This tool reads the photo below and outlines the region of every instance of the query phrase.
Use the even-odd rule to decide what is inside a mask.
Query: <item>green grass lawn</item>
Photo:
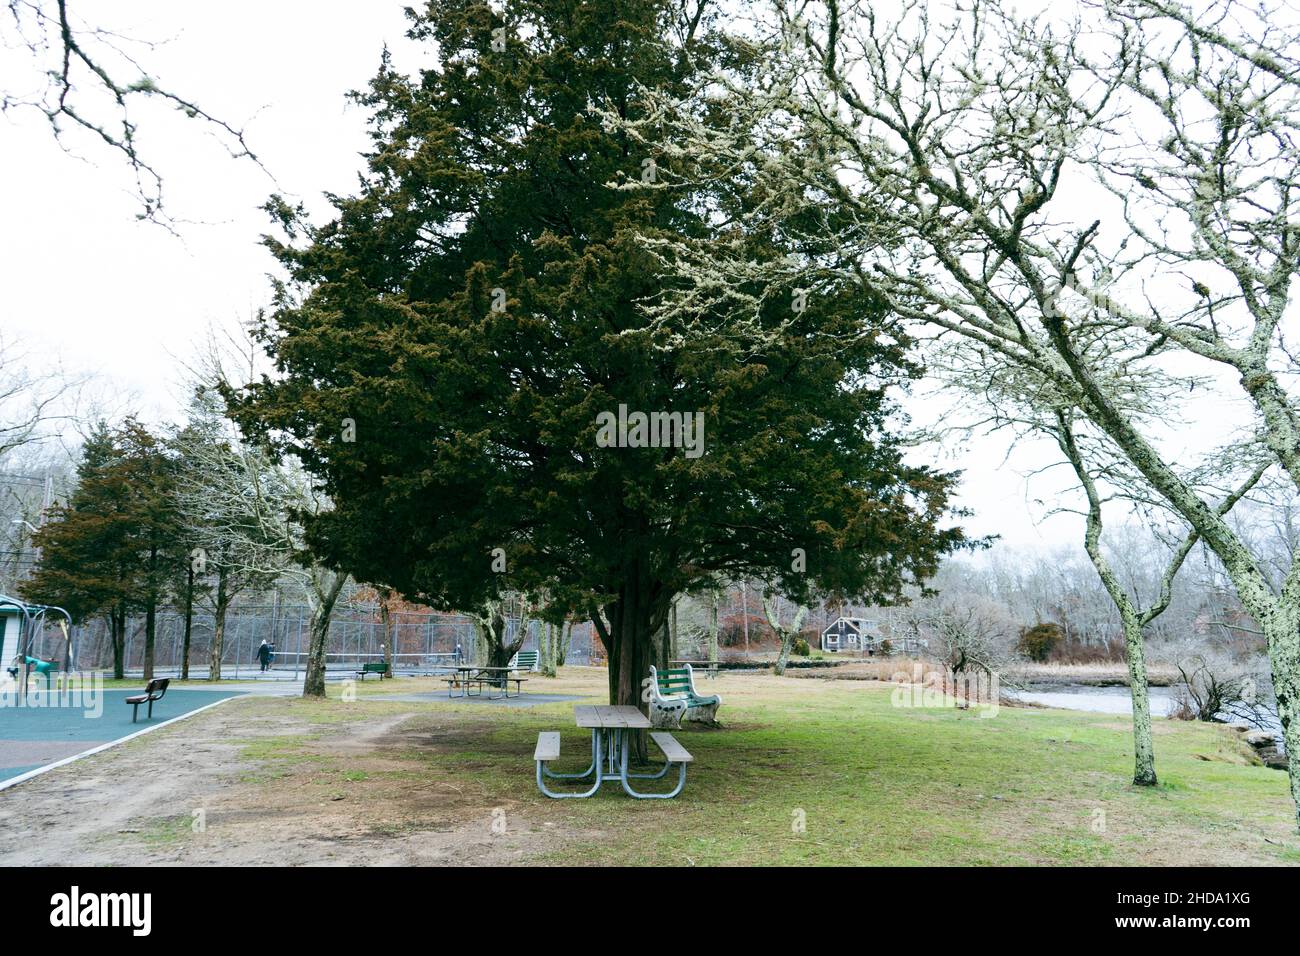
[[[684,793],[674,801],[633,801],[614,783],[590,800],[550,801],[536,792],[531,755],[537,730],[563,730],[563,769],[586,766],[590,737],[573,726],[571,703],[522,708],[434,703],[422,708],[403,728],[428,744],[383,752],[385,771],[368,772],[365,758],[308,763],[333,788],[344,787],[354,806],[382,793],[387,804],[382,826],[398,830],[426,825],[419,818],[393,819],[393,788],[449,781],[483,812],[493,806],[572,835],[546,857],[561,862],[648,864],[1041,864],[1090,865],[1300,863],[1300,852],[1284,773],[1252,764],[1250,750],[1223,726],[1156,721],[1158,788],[1133,788],[1129,722],[1109,715],[1003,706],[991,719],[972,711],[895,707],[890,684],[780,679],[764,674],[729,674],[705,686],[723,695],[722,730],[682,731],[677,737],[695,756]],[[365,721],[370,710],[391,712],[396,703],[381,704],[369,695],[357,702],[251,701],[263,709],[288,708],[325,726]],[[559,680],[534,679],[529,689],[604,698],[604,672],[570,669]],[[262,757],[279,745],[285,757],[311,755],[310,739],[261,742]],[[430,682],[401,680],[384,689],[409,691]]]

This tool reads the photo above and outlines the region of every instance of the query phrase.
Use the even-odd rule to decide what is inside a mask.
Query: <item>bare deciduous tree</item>
[[[68,128],[78,129],[125,160],[134,175],[136,195],[141,205],[139,218],[167,224],[163,209],[163,176],[141,151],[133,105],[148,99],[165,102],[187,118],[205,121],[233,158],[249,160],[263,166],[246,142],[244,130],[228,123],[151,77],[138,56],[155,45],[79,19],[68,0],[5,0],[8,14],[0,20],[0,39],[6,46],[23,51],[32,63],[32,89],[16,89],[17,77],[11,76],[0,90],[0,111],[34,110],[42,114],[60,143],[64,144]]]
[[[799,636],[803,622],[809,610],[807,606],[800,604],[794,605],[792,618],[788,621],[783,620],[783,605],[791,604],[778,594],[768,592],[763,594],[763,608],[768,623],[778,637],[780,644],[778,656],[773,668],[773,673],[777,676],[782,676],[787,668],[794,641]]]
[[[762,83],[735,83],[720,75],[685,100],[647,91],[647,119],[622,125],[634,143],[657,161],[658,182],[626,187],[677,189],[701,179],[735,183],[749,195],[738,229],[787,230],[819,249],[831,241],[836,254],[755,262],[727,243],[651,237],[646,242],[682,279],[682,291],[652,305],[651,315],[759,312],[797,289],[809,294],[847,279],[918,327],[960,337],[987,361],[1039,375],[1112,444],[1155,496],[1216,554],[1244,606],[1267,637],[1274,686],[1287,744],[1292,796],[1300,813],[1300,562],[1293,558],[1278,588],[1218,507],[1232,475],[1213,476],[1162,450],[1155,424],[1123,401],[1132,378],[1176,364],[1204,368],[1213,389],[1240,397],[1237,445],[1252,440],[1300,489],[1300,410],[1287,386],[1296,370],[1283,325],[1300,259],[1300,64],[1294,10],[1278,5],[1250,9],[1223,0],[1194,11],[1172,0],[1109,0],[1081,9],[1076,21],[1020,16],[992,0],[953,5],[936,16],[928,4],[910,3],[887,23],[865,2],[774,0],[760,12],[754,42],[771,60]],[[1256,467],[1249,457],[1235,468],[1238,483]],[[1183,401],[1198,400],[1195,381]]]

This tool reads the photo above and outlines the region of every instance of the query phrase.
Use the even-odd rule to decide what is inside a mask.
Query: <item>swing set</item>
[[[70,629],[71,618],[68,612],[60,607],[31,604],[0,594],[0,609],[12,608],[17,610],[18,628],[17,652],[7,667],[8,675],[16,681],[19,699],[25,699],[29,691],[30,678],[33,674],[45,676],[47,690],[54,674],[61,670],[65,673],[71,670],[72,652]],[[63,657],[61,669],[58,661],[41,659],[33,655],[36,637],[44,631],[47,615],[57,623],[62,633]],[[0,629],[0,635],[6,633]]]

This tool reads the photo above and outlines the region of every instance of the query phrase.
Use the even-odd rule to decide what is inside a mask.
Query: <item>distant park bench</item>
[[[366,675],[372,673],[376,673],[380,675],[381,681],[388,673],[388,664],[384,661],[372,661],[363,663],[361,668],[356,671],[358,678],[364,680]]]
[[[147,720],[152,718],[152,704],[164,697],[170,682],[170,678],[151,679],[147,685],[144,693],[125,698],[126,703],[133,705],[133,712],[132,723],[136,723],[139,705],[148,703]]]
[[[520,651],[514,655],[509,663],[509,667],[513,670],[522,671],[537,671],[539,668],[539,653],[536,651]]]

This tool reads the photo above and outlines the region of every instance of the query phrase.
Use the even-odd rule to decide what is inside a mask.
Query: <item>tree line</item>
[[[226,613],[241,595],[288,584],[299,589],[311,608],[308,680],[314,692],[323,693],[324,651],[330,616],[348,576],[319,566],[306,550],[302,538],[302,518],[323,505],[309,476],[292,463],[274,461],[265,450],[242,440],[227,418],[216,386],[196,387],[184,422],[177,426],[153,429],[132,415],[114,423],[99,421],[83,442],[71,492],[47,511],[31,542],[41,558],[18,588],[25,599],[62,605],[77,619],[102,615],[109,624],[114,676],[122,678],[128,616],[144,614],[144,676],[152,677],[158,611],[167,604],[186,609],[181,678],[188,677],[190,637],[195,607],[211,612],[214,623],[208,666],[209,680],[220,680]]]

